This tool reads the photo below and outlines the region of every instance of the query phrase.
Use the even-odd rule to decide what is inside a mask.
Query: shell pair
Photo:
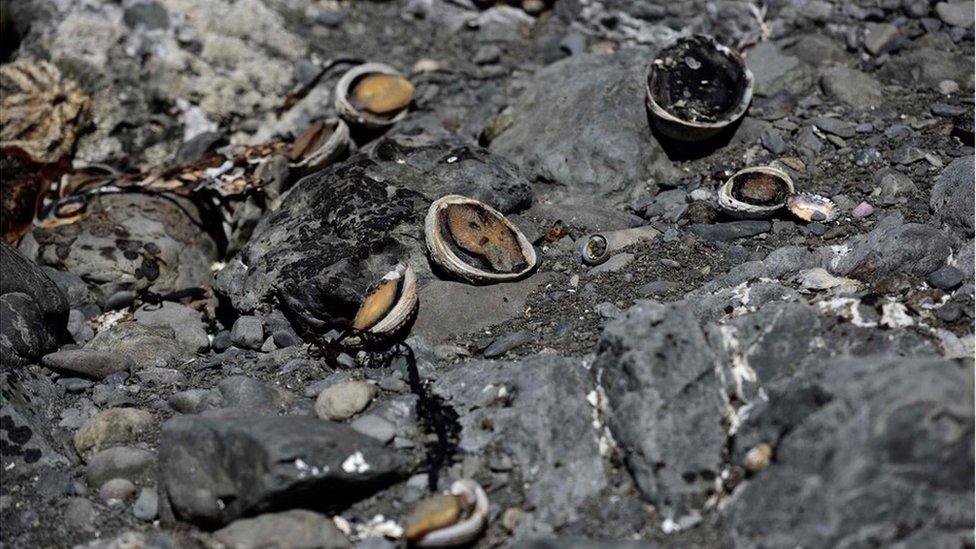
[[[412,545],[420,547],[452,547],[468,544],[479,537],[487,524],[489,507],[488,498],[483,488],[473,480],[461,479],[453,483],[449,493],[435,496],[420,502],[405,520],[404,536]]]
[[[735,173],[718,189],[718,205],[733,217],[742,218],[758,218],[771,217],[784,206],[799,219],[809,222],[813,221],[826,223],[835,220],[839,214],[839,209],[829,198],[809,193],[796,193],[793,182],[787,173],[774,167],[762,166],[746,168]]]

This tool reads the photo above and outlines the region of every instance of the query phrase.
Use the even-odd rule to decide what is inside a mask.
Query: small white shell
[[[692,37],[683,37],[661,50],[661,54],[685,40],[704,38],[713,45],[716,50],[741,66],[745,83],[742,96],[735,108],[727,112],[716,121],[708,121],[686,120],[671,113],[658,102],[652,89],[656,69],[660,62],[660,55],[652,62],[645,83],[645,103],[657,127],[665,136],[682,141],[696,141],[706,139],[715,135],[744,115],[752,100],[754,77],[739,54],[708,36],[697,35]]]
[[[502,214],[493,208],[479,201],[457,195],[447,195],[432,203],[425,220],[425,236],[426,244],[431,260],[445,271],[465,281],[475,284],[486,284],[517,279],[532,271],[538,262],[535,249],[518,228]],[[502,222],[505,226],[516,238],[525,266],[514,272],[491,272],[466,262],[454,251],[447,235],[442,234],[442,228],[439,219],[441,212],[451,205],[470,205],[483,210],[489,215]]]
[[[628,246],[644,241],[650,240],[660,235],[660,231],[650,226],[641,226],[627,229],[623,229],[592,234],[580,240],[580,256],[583,262],[588,265],[597,265],[603,263],[616,252]]]
[[[335,107],[339,115],[350,123],[372,129],[379,129],[388,127],[405,118],[409,109],[404,109],[392,116],[379,116],[355,107],[349,97],[350,88],[359,78],[371,74],[382,74],[406,78],[403,74],[391,66],[381,63],[370,62],[359,65],[346,72],[337,82],[335,92]]]
[[[733,193],[733,187],[737,177],[750,174],[762,174],[772,176],[781,182],[785,187],[784,198],[794,193],[794,185],[792,180],[786,172],[769,166],[761,166],[742,169],[731,176],[719,189],[717,194],[719,206],[731,216],[739,218],[758,218],[769,217],[773,215],[784,206],[785,201],[772,205],[760,205],[747,203],[736,198]]]
[[[472,508],[470,512],[466,518],[446,527],[431,531],[413,544],[419,547],[453,547],[468,544],[479,537],[487,524],[489,505],[486,493],[478,483],[469,479],[461,479],[453,483],[451,489],[452,494],[463,498]]]
[[[798,193],[789,196],[786,202],[787,208],[798,218],[806,222],[814,221],[823,223],[827,223],[835,220],[839,215],[839,209],[834,202],[827,198],[819,195],[808,193]]]
[[[302,159],[291,164],[292,168],[305,172],[311,172],[327,166],[337,159],[348,150],[350,143],[350,133],[348,125],[341,119],[333,118],[325,121],[326,124],[334,125],[333,132],[323,144]]]
[[[384,275],[380,282],[392,280],[398,281],[398,286],[395,304],[377,321],[361,332],[355,333],[343,340],[344,346],[356,348],[372,340],[381,340],[393,335],[406,326],[411,320],[419,305],[416,274],[411,267],[399,263],[394,269]]]

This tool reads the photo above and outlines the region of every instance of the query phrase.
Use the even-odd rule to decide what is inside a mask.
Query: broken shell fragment
[[[649,226],[642,226],[628,229],[624,229],[599,233],[595,233],[581,239],[580,256],[583,262],[588,265],[597,265],[603,263],[617,251],[636,243],[652,239],[660,234],[658,230]]]
[[[421,502],[407,517],[404,532],[404,537],[416,547],[451,547],[463,545],[471,542],[481,535],[487,523],[489,505],[486,493],[474,480],[462,479],[453,483],[449,494],[438,495]]]
[[[787,207],[795,216],[804,221],[811,222],[811,221],[824,223],[833,221],[839,216],[839,209],[834,202],[827,198],[819,195],[808,193],[798,193],[789,196],[786,202]]]
[[[776,168],[765,166],[746,168],[732,175],[718,191],[718,204],[731,216],[741,218],[756,218],[769,217],[784,206],[787,198],[794,193],[794,185],[788,174]]]
[[[340,119],[333,118],[317,122],[311,125],[295,139],[289,151],[289,157],[291,161],[291,167],[304,173],[314,171],[327,166],[337,159],[348,150],[350,139],[349,129],[346,123]]]
[[[753,90],[753,76],[740,55],[708,36],[695,35],[681,38],[671,45],[664,48],[652,62],[646,80],[646,104],[657,129],[666,136],[680,141],[697,141],[713,136],[743,116],[750,104]]]
[[[494,208],[476,200],[456,195],[448,195],[434,202],[429,209],[425,222],[425,233],[426,245],[432,261],[449,274],[474,284],[485,284],[516,279],[528,273],[536,266],[537,260],[535,249],[518,228]]]
[[[385,340],[396,335],[409,324],[416,312],[419,302],[418,298],[416,274],[409,266],[398,264],[393,270],[385,274],[380,281],[370,287],[352,322],[353,333],[343,341],[346,346],[358,347],[368,343]]]
[[[407,78],[394,68],[381,63],[365,63],[349,70],[341,77],[336,86],[335,106],[339,115],[350,123],[373,129],[383,128],[391,125],[405,117],[414,92],[414,86]]]

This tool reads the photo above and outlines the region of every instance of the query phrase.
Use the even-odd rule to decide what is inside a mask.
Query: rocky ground
[[[476,480],[489,496],[488,523],[476,547],[757,547],[973,547],[974,367],[973,2],[913,0],[660,2],[629,0],[535,2],[279,0],[40,0],[2,3],[4,74],[33,99],[3,114],[3,244],[0,307],[2,481],[0,503],[4,547],[402,547],[405,518],[421,500],[463,478]],[[743,53],[755,79],[753,102],[742,121],[704,144],[679,144],[652,131],[643,96],[648,64],[662,45],[687,33],[705,33]],[[424,248],[423,219],[431,202],[450,193],[477,198],[504,212],[537,248],[538,268],[516,282],[473,286],[432,267]],[[335,82],[361,61],[384,62],[406,73],[416,88],[407,117],[385,131],[352,127],[352,148],[320,171],[304,169],[287,156],[294,140],[312,123],[335,116]],[[398,261],[419,276],[419,311],[403,342],[364,351],[340,347],[331,318],[363,299],[366,288]],[[803,190],[830,197],[842,212],[836,221],[806,223],[784,213],[767,220],[733,220],[717,207],[716,190],[736,169],[777,165]],[[633,238],[599,266],[580,262],[580,240],[599,230]],[[16,126],[34,137],[16,142],[6,131]]]

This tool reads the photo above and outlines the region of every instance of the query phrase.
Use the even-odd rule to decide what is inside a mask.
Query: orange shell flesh
[[[410,81],[402,77],[383,74],[373,74],[361,78],[356,84],[352,92],[352,100],[356,107],[374,114],[381,115],[390,114],[404,109],[410,104],[415,88]]]
[[[406,519],[404,536],[409,540],[416,540],[432,531],[455,523],[461,515],[461,503],[456,495],[437,495],[423,501],[416,506]]]
[[[381,282],[373,289],[363,302],[358,310],[353,322],[353,328],[361,331],[369,328],[381,320],[393,307],[395,303],[397,295],[397,288],[399,284],[399,280],[395,279],[388,279]]]
[[[524,262],[518,241],[512,232],[503,221],[473,206],[462,204],[451,204],[445,210],[447,225],[453,239],[459,247],[472,254],[482,257],[498,272],[513,272],[518,265]]]

